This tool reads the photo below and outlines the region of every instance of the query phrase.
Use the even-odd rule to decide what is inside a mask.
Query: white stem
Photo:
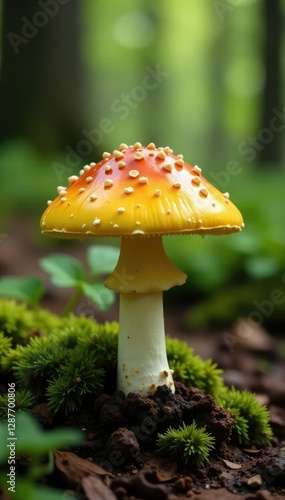
[[[120,293],[120,327],[118,351],[118,363],[117,388],[127,394],[130,392],[135,392],[141,395],[147,395],[155,392],[157,386],[166,384],[174,393],[174,385],[172,375],[172,370],[169,369],[166,353],[162,292],[139,294],[133,293]]]

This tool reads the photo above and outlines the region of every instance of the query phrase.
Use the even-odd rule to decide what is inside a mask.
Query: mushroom
[[[125,393],[134,392],[145,395],[155,392],[157,386],[166,384],[174,393],[173,371],[169,368],[166,352],[162,293],[174,286],[183,284],[187,277],[168,260],[163,247],[162,236],[170,234],[225,234],[240,231],[244,226],[241,213],[229,199],[228,193],[221,193],[203,177],[199,167],[190,165],[183,160],[183,155],[175,156],[169,147],[157,148],[152,142],[145,148],[138,142],[131,146],[123,144],[111,153],[104,152],[102,161],[83,167],[79,177],[71,175],[69,187],[58,187],[59,197],[50,202],[41,219],[41,229],[44,234],[66,238],[83,238],[87,236],[121,236],[120,256],[115,269],[105,282],[106,287],[120,293],[117,388]]]

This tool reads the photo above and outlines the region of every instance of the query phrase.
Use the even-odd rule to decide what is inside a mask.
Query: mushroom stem
[[[107,287],[120,293],[120,324],[118,354],[118,372],[117,387],[125,393],[135,392],[145,395],[153,393],[159,385],[167,385],[174,391],[172,373],[168,365],[166,350],[162,292],[175,285],[179,285],[185,282],[186,275],[174,266],[168,259],[164,251],[161,236],[149,237],[122,237],[120,257],[116,267],[105,283]]]
[[[118,350],[117,388],[127,394],[130,392],[135,392],[141,395],[147,395],[155,392],[157,386],[166,384],[174,393],[174,385],[172,377],[172,370],[169,369],[166,352],[162,292],[141,294],[125,293],[120,293],[120,326]]]

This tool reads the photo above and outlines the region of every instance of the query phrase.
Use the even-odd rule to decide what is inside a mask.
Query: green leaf
[[[60,448],[67,446],[77,445],[82,441],[83,435],[81,432],[75,429],[65,429],[63,428],[50,431],[43,431],[29,413],[16,413],[15,423],[16,451],[18,455],[27,455],[33,457],[41,457],[45,455],[54,448]],[[8,440],[8,426],[7,422],[0,423],[0,443],[12,443],[12,439]],[[0,463],[5,461],[9,453],[9,447],[3,446],[0,450]]]
[[[87,250],[87,259],[92,275],[104,274],[108,274],[112,272],[116,265],[119,257],[120,249],[112,246],[103,245],[101,246],[97,246],[93,245],[95,246],[90,246]]]
[[[30,305],[34,305],[38,303],[44,292],[44,287],[41,279],[37,277],[20,277],[20,278],[8,276],[0,279],[0,295],[8,297],[12,297],[16,299],[24,301]]]
[[[70,496],[67,492],[63,492],[63,490],[36,484],[29,478],[23,478],[20,476],[16,476],[16,482],[15,493],[13,492],[11,497],[8,498],[13,498],[13,500],[21,500],[25,499],[34,500],[74,500],[75,496]],[[7,483],[7,476],[3,474],[0,479],[1,484],[7,484],[6,490],[9,485]]]
[[[84,282],[82,284],[84,294],[94,302],[101,311],[107,310],[114,302],[115,298],[115,293],[105,287],[103,283],[98,282],[91,284]]]
[[[84,275],[83,267],[77,259],[64,254],[59,254],[55,253],[43,258],[39,261],[41,268],[50,274],[52,283],[57,286],[62,287],[77,287],[78,283],[83,279]]]
[[[256,256],[246,260],[244,265],[249,275],[254,278],[259,279],[263,279],[278,273],[279,265],[277,261],[274,257],[264,256]]]

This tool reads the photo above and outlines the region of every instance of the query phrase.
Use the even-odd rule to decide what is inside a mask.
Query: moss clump
[[[47,391],[47,397],[50,408],[56,412],[62,410],[67,414],[76,410],[82,406],[86,395],[91,394],[98,394],[99,390],[103,388],[103,379],[104,371],[101,366],[100,354],[89,350],[87,346],[78,345],[74,349],[70,350],[64,365],[60,367],[57,373],[50,382]]]
[[[96,395],[99,391],[111,392],[115,390],[118,335],[119,326],[117,322],[101,324],[90,318],[75,316],[71,314],[66,317],[58,317],[42,309],[32,310],[23,305],[10,300],[1,300],[0,305],[0,352],[1,366],[0,373],[4,383],[9,372],[9,379],[12,375],[17,385],[17,392],[23,400],[21,405],[27,409],[37,402],[47,402],[54,412],[62,411],[67,413],[79,411],[87,406],[91,395]],[[204,360],[193,354],[193,350],[184,342],[168,337],[166,342],[169,365],[174,371],[175,381],[180,381],[189,387],[196,387],[213,396],[217,404],[226,408],[235,420],[232,438],[243,445],[251,443],[261,446],[268,445],[272,437],[272,432],[269,426],[269,411],[260,405],[254,395],[246,391],[239,391],[225,387],[222,376],[222,372],[212,360]]]
[[[97,394],[104,384],[104,375],[109,373],[116,366],[116,359],[118,323],[108,323],[99,326],[93,319],[82,317],[77,317],[71,314],[62,319],[58,327],[51,330],[49,334],[39,337],[30,337],[29,343],[25,346],[18,344],[14,349],[10,348],[3,357],[2,370],[11,369],[18,387],[30,389],[38,402],[47,401],[50,407],[56,412],[61,410],[67,413],[77,410],[82,406],[87,394]]]
[[[3,334],[0,335],[1,370],[3,374],[11,372],[19,390],[27,389],[31,391],[36,402],[47,402],[54,411],[64,411],[66,414],[80,409],[86,400],[88,394],[96,394],[104,387],[105,375],[115,377],[117,350],[117,344],[118,324],[114,322],[100,325],[92,318],[80,317],[70,314],[66,317],[60,318],[40,309],[36,311],[29,310],[26,306],[20,306],[13,301],[7,301],[8,306],[2,308],[7,317],[3,313],[3,323],[15,326],[15,337],[7,337]],[[24,317],[17,324],[10,319],[10,315],[15,311]],[[41,328],[41,336],[34,336],[31,332],[36,326]],[[16,335],[16,327],[21,324],[21,336]],[[9,333],[14,330],[9,325]]]
[[[205,427],[199,429],[195,421],[190,425],[185,425],[185,423],[177,429],[170,428],[163,434],[158,434],[157,445],[158,452],[171,457],[186,464],[189,462],[196,466],[201,467],[208,458],[210,451],[214,448],[215,438],[205,431]]]
[[[222,370],[218,368],[216,363],[213,363],[210,359],[205,361],[199,356],[193,354],[193,350],[188,346],[186,342],[182,342],[176,339],[171,338],[167,338],[166,341],[167,354],[170,367],[174,370],[174,375],[175,379],[183,382],[186,386],[198,388],[211,395],[215,398],[220,394],[224,387],[222,376]]]
[[[12,339],[8,337],[5,336],[3,332],[0,331],[0,361],[2,357],[2,356],[6,354],[11,348],[12,344]]]
[[[265,406],[261,406],[254,394],[247,391],[248,390],[239,391],[234,388],[228,388],[218,397],[218,403],[226,409],[234,419],[233,437],[242,445],[255,444],[258,446],[266,446],[270,445],[273,435],[272,430],[269,424],[269,419],[270,415],[268,410]]]
[[[0,330],[4,336],[10,338],[14,347],[17,343],[24,344],[28,343],[30,337],[33,333],[34,325],[32,312],[28,310],[24,304],[19,304],[12,300],[0,300]]]
[[[59,317],[43,309],[30,310],[25,304],[19,303],[13,300],[0,300],[0,332],[2,332],[4,336],[11,339],[13,347],[19,344],[26,345],[29,341],[31,337],[47,332],[52,328],[59,324],[60,320]]]
[[[31,390],[37,398],[41,399],[45,393],[48,385],[48,380],[52,378],[57,371],[59,370],[61,365],[66,363],[68,350],[64,349],[55,339],[46,336],[32,338],[26,347],[20,346],[16,348],[16,356],[12,365],[12,369],[18,388],[27,388]]]

